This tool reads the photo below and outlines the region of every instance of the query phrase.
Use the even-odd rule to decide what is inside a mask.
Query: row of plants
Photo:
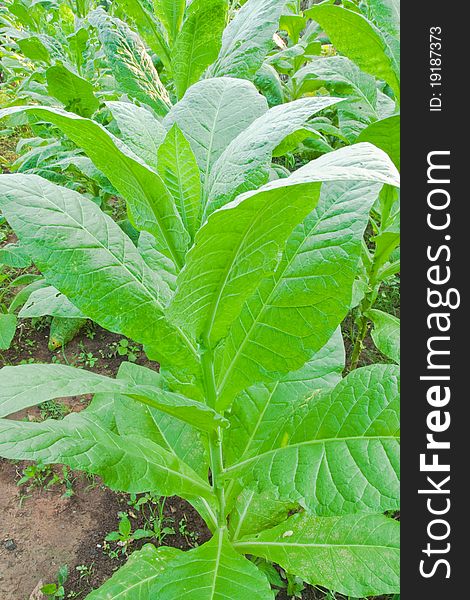
[[[52,323],[76,332],[88,319],[143,346],[148,358],[160,364],[159,372],[126,361],[115,378],[61,364],[6,366],[0,372],[0,456],[58,464],[97,475],[112,489],[134,494],[179,495],[195,507],[213,534],[208,542],[188,552],[148,544],[88,599],[119,598],[275,598],[266,564],[273,564],[311,584],[354,597],[399,593],[399,524],[393,516],[399,507],[399,319],[376,305],[385,285],[396,284],[399,271],[399,14],[395,0],[375,0],[311,3],[280,0],[210,1],[120,0],[112,2],[13,0],[1,10],[1,69],[5,99],[0,114],[6,133],[23,130],[11,172],[0,176],[0,211],[18,239],[0,248],[0,262],[5,265],[0,320],[0,348],[10,346],[18,319],[52,316]],[[94,394],[86,410],[38,423],[14,420],[8,415],[56,398]],[[359,367],[370,327],[381,361]],[[348,365],[341,325],[347,318],[353,325]]]

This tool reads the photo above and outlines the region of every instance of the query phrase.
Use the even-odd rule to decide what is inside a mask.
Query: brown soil
[[[131,518],[133,530],[144,526],[143,514],[134,512],[128,505],[129,496],[112,492],[97,482],[78,474],[72,474],[76,478],[73,483],[74,495],[70,498],[63,498],[64,486],[58,485],[50,489],[33,489],[28,492],[17,486],[18,475],[26,463],[15,464],[4,460],[0,462],[0,599],[5,600],[28,600],[39,582],[50,583],[55,582],[59,566],[69,565],[70,575],[65,587],[67,592],[75,592],[75,598],[83,598],[90,592],[104,583],[127,559],[126,554],[114,558],[104,551],[104,539],[108,533],[118,529],[118,513],[129,511],[137,518]],[[194,543],[202,543],[208,539],[209,533],[202,520],[192,507],[177,497],[166,500],[164,513],[168,523],[174,523],[175,534],[166,537],[165,544],[185,550],[192,547]],[[131,543],[129,553],[140,548],[145,542],[158,543],[154,538]],[[187,534],[181,534],[177,525],[181,522],[187,523]],[[77,566],[87,566],[86,574],[77,570]],[[120,550],[119,546],[111,542],[110,550]]]

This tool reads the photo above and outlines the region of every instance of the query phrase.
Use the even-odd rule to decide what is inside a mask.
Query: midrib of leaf
[[[223,543],[224,538],[221,531],[219,535],[218,543],[216,559],[214,570],[214,575],[211,587],[211,597],[210,595],[211,600],[214,598],[216,589],[216,583],[219,569]]]
[[[275,284],[266,301],[262,301],[262,307],[257,316],[252,322],[244,337],[243,341],[239,346],[229,366],[226,370],[221,382],[217,389],[218,395],[221,395],[228,379],[231,375],[232,369],[250,337],[254,329],[258,324],[261,316],[273,297],[277,291],[278,287],[284,276],[284,273],[289,269],[293,262],[301,251],[303,247],[307,242],[309,237],[313,235],[315,231],[322,221],[329,217],[329,212],[336,208],[336,201],[322,216],[315,224],[298,247],[298,248],[286,264],[282,271],[278,271],[272,276],[277,278]]]
[[[118,265],[124,267],[124,269],[134,281],[138,282],[155,301],[162,312],[162,318],[163,316],[164,308],[159,299],[151,290],[128,269],[127,265],[122,261],[107,247],[79,222],[71,214],[67,213],[67,216],[84,232],[89,236],[103,249],[116,260]],[[193,356],[198,360],[198,354],[195,348],[185,333],[184,333],[179,326],[173,325],[185,342]],[[65,211],[56,209],[54,203],[50,201],[50,199],[44,195],[41,195],[42,199],[47,201],[52,207],[50,210],[64,214]],[[81,212],[81,213],[83,217],[83,212]]]
[[[299,442],[280,448],[276,448],[262,453],[256,456],[234,464],[224,470],[224,474],[230,474],[232,471],[237,470],[251,463],[256,462],[265,457],[285,450],[300,448],[306,446],[323,445],[329,443],[341,443],[353,441],[393,440],[397,440],[399,436],[395,435],[379,436],[381,435],[371,436],[361,435],[363,436],[354,436],[316,439]]]
[[[181,172],[180,165],[178,158],[176,159],[175,164],[177,170],[178,186],[180,198],[184,200],[185,196],[185,192],[183,188],[182,181],[183,177]],[[186,210],[186,204],[183,200],[180,204],[181,216],[187,231],[188,229],[188,216]],[[175,138],[175,144],[176,146],[177,158],[180,154],[180,147],[178,139],[178,135],[176,133]]]
[[[249,498],[245,501],[242,512],[241,512],[237,526],[237,527],[233,534],[233,539],[235,540],[237,539],[243,524],[254,496],[255,492],[253,489],[250,493]],[[232,480],[229,485],[229,489],[233,486],[234,482]]]
[[[355,544],[344,544],[324,543],[324,544],[289,542],[288,541],[282,542],[260,541],[242,541],[236,542],[236,541],[232,544],[238,548],[245,546],[264,546],[285,547],[314,548],[341,548],[346,549],[350,548],[371,549],[380,549],[391,550],[398,548],[395,546],[387,546],[372,544],[373,545]]]
[[[160,573],[161,572],[157,572],[157,573],[144,579],[140,579],[135,583],[123,589],[116,595],[112,595],[112,600],[115,600],[125,595],[125,598],[131,598],[128,595],[131,590],[137,587],[140,587],[149,582],[159,577]]]

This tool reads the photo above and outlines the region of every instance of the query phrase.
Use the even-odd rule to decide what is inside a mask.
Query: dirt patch
[[[149,527],[148,511],[132,508],[130,495],[109,491],[95,479],[90,479],[81,474],[71,473],[70,477],[73,481],[73,496],[69,498],[64,497],[65,486],[57,485],[50,489],[27,490],[17,485],[19,475],[28,463],[22,462],[17,464],[4,460],[0,460],[0,599],[5,600],[28,600],[40,580],[43,584],[55,582],[59,568],[63,565],[68,565],[70,574],[65,586],[66,592],[75,594],[70,597],[82,598],[105,582],[123,564],[131,553],[149,542],[159,546],[159,540],[151,536],[144,540],[130,542],[126,552],[121,552],[122,546],[112,542],[107,544],[103,541],[109,533],[118,529],[120,513],[127,512],[132,524],[132,530]],[[169,531],[164,540],[165,545],[187,550],[208,540],[210,534],[202,519],[188,503],[177,497],[164,500],[163,516],[165,525]]]
[[[74,496],[70,498],[62,498],[62,489],[44,490],[35,490],[31,497],[21,498],[24,492],[17,485],[17,466],[3,460],[0,464],[0,520],[1,524],[0,545],[0,597],[4,600],[27,600],[40,579],[45,583],[54,581],[59,567],[64,564],[75,565],[84,541],[91,531],[101,531],[107,528],[108,523],[119,508],[119,499],[109,491],[98,487],[91,494],[87,489],[90,484],[85,478],[77,479],[74,484]]]

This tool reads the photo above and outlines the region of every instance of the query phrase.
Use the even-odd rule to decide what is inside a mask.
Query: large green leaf
[[[224,450],[225,462],[227,466],[262,452],[283,446],[308,411],[308,400],[321,390],[333,387],[340,381],[345,361],[344,347],[340,327],[336,332],[323,348],[305,365],[301,369],[286,376],[278,382],[266,385],[258,384],[239,394],[236,398],[230,412],[230,427],[224,435]],[[259,494],[253,489],[244,489],[238,482],[232,481],[227,489],[226,495],[229,508],[233,503],[233,508],[230,512],[230,528],[235,538],[271,527],[286,519],[290,511],[300,507],[294,502],[276,500],[269,493]]]
[[[278,564],[289,573],[294,573],[310,584],[322,586],[348,596],[360,597],[399,592],[400,588],[399,574],[400,568],[399,534],[400,526],[398,522],[381,515],[353,515],[329,517],[316,517],[305,513],[295,515],[280,525],[250,538],[246,538],[235,544],[239,551],[259,556]]]
[[[203,79],[188,90],[183,99],[174,106],[164,121],[164,125],[169,129],[176,122],[186,138],[190,143],[200,169],[203,181],[206,180],[212,166],[232,140],[268,109],[267,102],[250,82],[229,78]]]
[[[237,12],[235,16],[224,31],[221,50],[216,61],[210,70],[211,76],[229,76],[247,79],[253,79],[273,45],[273,37],[279,26],[279,20],[286,4],[286,0],[248,0]]]
[[[90,117],[99,107],[99,102],[94,94],[93,85],[61,64],[57,64],[48,68],[46,72],[46,76],[48,93],[60,101],[64,105],[66,109],[77,113],[85,117]]]
[[[319,515],[327,516],[358,512],[382,512],[399,508],[399,368],[395,365],[376,365],[354,370],[332,391],[312,399],[307,413],[281,448],[267,451],[237,463],[225,470],[227,477],[242,478],[245,484],[261,491],[269,491],[281,500],[297,501]]]
[[[142,162],[125,144],[95,122],[61,110],[45,107],[27,107],[17,106],[0,110],[0,119],[18,113],[25,111],[50,122],[57,126],[73,141],[86,152],[97,168],[101,170],[120,194],[126,199],[131,217],[137,228],[147,230],[155,236],[159,248],[179,266],[183,263],[183,258],[189,243],[189,238],[171,196],[159,175]]]
[[[76,192],[55,185],[37,176],[16,174],[0,176],[0,208],[47,281],[61,292],[87,316],[109,330],[123,334],[147,346],[147,352],[157,359],[175,367],[197,371],[197,352],[187,338],[166,320],[162,311],[172,292],[160,276],[148,268],[136,248],[113,220],[99,209],[97,205]]]
[[[162,83],[150,57],[142,41],[137,34],[130,29],[126,23],[105,13],[103,9],[96,9],[89,17],[90,23],[97,28],[99,37],[115,78],[121,92],[150,106],[158,115],[163,116],[167,113],[171,104],[167,92]]]
[[[65,396],[73,396],[91,393],[107,393],[124,394],[135,400],[162,411],[191,424],[195,427],[208,431],[227,424],[226,420],[206,405],[165,390],[160,387],[138,384],[126,378],[114,379],[98,374],[64,365],[54,364],[28,364],[0,369],[0,418],[29,407],[37,405],[43,402]]]
[[[371,143],[385,151],[390,157],[399,170],[400,168],[400,115],[394,115],[373,123],[361,132],[357,139],[357,142],[367,142]]]
[[[198,225],[198,221],[201,208],[201,185],[199,169],[190,145],[175,122],[158,151],[158,171],[167,188],[172,195],[177,208],[188,233],[193,240]]]
[[[80,413],[73,413],[61,420],[49,420],[39,423],[0,419],[0,455],[6,458],[67,464],[70,468],[96,474],[101,477],[104,483],[113,489],[130,493],[142,493],[150,491],[164,495],[180,495],[188,500],[201,495],[210,505],[214,505],[211,487],[182,461],[151,441],[130,436],[122,437],[106,429],[101,421],[85,410]]]
[[[32,318],[47,315],[65,318],[84,318],[83,312],[78,309],[62,294],[58,290],[52,286],[47,286],[33,291],[19,313],[20,318]]]
[[[125,564],[109,579],[98,589],[87,595],[86,600],[148,600],[150,596],[150,591],[157,579],[164,571],[168,563],[179,555],[181,551],[175,548],[163,547],[156,548],[150,544],[146,544],[141,550],[133,552]]]
[[[396,55],[396,49],[391,40],[387,38],[371,23],[362,14],[335,5],[323,4],[311,7],[305,14],[317,22],[318,22],[330,38],[337,50],[351,59],[364,71],[388,83],[399,101],[400,96],[399,67]]]
[[[368,221],[369,212],[380,188],[369,183],[325,184],[318,208],[300,225],[296,228],[287,243],[284,256],[274,275],[264,280],[256,292],[245,304],[239,316],[232,326],[223,346],[218,349],[217,379],[221,405],[226,406],[236,392],[258,381],[278,380],[280,374],[297,369],[323,346],[349,310],[352,286],[356,275],[356,267],[360,253],[362,236]]]
[[[227,466],[262,452],[281,447],[291,435],[308,409],[307,400],[322,390],[333,387],[340,382],[345,362],[345,353],[340,327],[321,350],[314,355],[310,361],[297,371],[290,373],[275,383],[254,385],[238,395],[235,400],[230,412],[230,427],[224,437],[224,454]]]
[[[165,27],[170,40],[174,40],[181,27],[186,6],[186,0],[153,0],[153,6],[156,14]]]
[[[274,181],[257,190],[240,195],[231,203],[214,212],[198,232],[193,246],[188,253],[185,268],[179,273],[177,290],[168,312],[174,320],[197,338],[201,337],[212,346],[226,334],[230,325],[240,312],[244,301],[253,293],[263,277],[274,270],[279,260],[279,254],[294,227],[314,209],[319,197],[320,183],[324,181],[364,181],[397,184],[398,180],[396,168],[384,152],[368,144],[357,144],[331,153],[309,163],[286,178]],[[326,342],[336,328],[337,324],[317,350]]]
[[[371,319],[374,325],[371,335],[376,346],[383,354],[397,363],[400,363],[400,320],[392,315],[379,310],[373,309],[367,312],[366,316]]]
[[[139,107],[134,104],[126,102],[110,101],[105,104],[110,111],[120,131],[120,137],[124,142],[137,156],[144,160],[147,164],[155,169],[157,168],[157,155],[158,149],[165,137],[165,130],[162,125],[153,115],[150,111],[143,107]]]
[[[14,337],[16,331],[17,319],[16,314],[10,314],[0,313],[0,350],[5,350],[9,349],[11,343]]]
[[[269,178],[269,169],[273,151],[285,138],[304,126],[309,118],[314,114],[338,102],[336,98],[322,97],[317,98],[305,98],[292,102],[273,107],[255,121],[232,141],[213,166],[208,186],[205,213],[207,215],[234,199],[237,195],[265,184]]]
[[[251,562],[236,552],[228,540],[226,532],[218,530],[211,540],[198,548],[182,554],[168,564],[168,567],[157,580],[151,592],[152,597],[162,600],[176,600],[185,596],[199,600],[224,600],[238,598],[242,595],[246,595],[251,600],[274,600],[274,594],[265,575]]]
[[[172,69],[178,98],[182,98],[187,89],[193,84],[197,82],[202,74],[211,63],[216,59],[221,47],[222,35],[226,20],[227,0],[194,0],[190,5],[182,28],[177,37],[172,54]]]

